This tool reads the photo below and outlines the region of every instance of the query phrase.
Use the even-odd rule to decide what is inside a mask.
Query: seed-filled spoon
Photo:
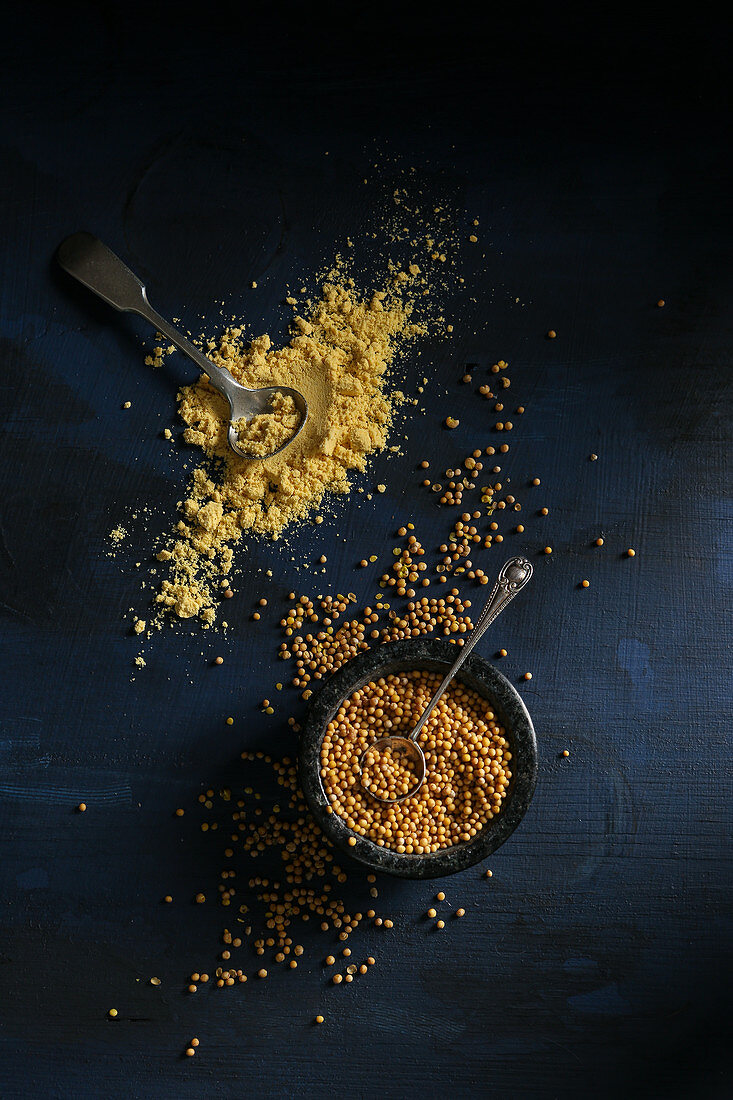
[[[428,718],[469,655],[488,627],[498,616],[519,591],[526,586],[533,573],[533,566],[526,558],[514,557],[504,563],[488,600],[465,644],[458,649],[458,654],[432,698],[408,737],[396,735],[379,738],[362,753],[359,762],[361,783],[365,790],[380,801],[391,803],[398,803],[417,794],[426,779],[426,762],[424,753],[417,740]],[[384,786],[375,790],[376,785],[370,775],[369,768],[378,765],[380,756],[394,762],[393,767],[399,766],[400,761],[406,765],[412,781],[407,790],[390,797],[383,795]]]
[[[307,402],[300,392],[289,387],[277,386],[250,389],[237,382],[230,373],[207,358],[177,329],[150,306],[144,285],[111,250],[89,232],[78,232],[65,240],[58,249],[57,258],[61,267],[117,310],[136,313],[145,318],[206,374],[214,388],[227,400],[229,407],[228,442],[231,449],[242,458],[252,459],[269,457],[282,451],[302,430],[308,414]],[[267,412],[276,393],[291,397],[300,417],[298,427],[279,448],[266,455],[254,455],[247,452],[235,426],[240,421],[247,423],[256,415]]]

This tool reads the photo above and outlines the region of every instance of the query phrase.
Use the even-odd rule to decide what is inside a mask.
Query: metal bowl
[[[458,680],[490,702],[500,724],[505,728],[512,754],[512,777],[500,813],[484,825],[475,838],[435,853],[410,855],[397,853],[353,832],[336,813],[328,812],[328,800],[321,781],[320,749],[327,725],[336,714],[341,703],[370,680],[403,671],[424,670],[445,673],[455,658],[455,645],[445,640],[420,638],[385,644],[358,655],[331,676],[311,699],[300,741],[299,760],[300,784],[310,808],[322,831],[338,849],[371,868],[402,877],[425,879],[446,876],[478,863],[503,844],[520,822],[530,803],[537,779],[537,743],[531,718],[517,690],[498,670],[474,653],[469,657],[457,676]],[[348,845],[349,838],[356,838],[356,846]]]

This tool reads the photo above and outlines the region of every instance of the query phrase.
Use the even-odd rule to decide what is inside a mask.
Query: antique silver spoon
[[[283,450],[302,430],[308,414],[307,402],[300,392],[289,387],[277,386],[250,389],[237,382],[230,373],[207,358],[178,330],[150,306],[144,285],[111,250],[89,232],[78,232],[65,240],[58,249],[57,258],[61,267],[117,310],[136,313],[145,318],[181,351],[196,363],[200,370],[206,373],[215,389],[227,400],[229,407],[228,442],[231,449],[241,457],[247,459],[266,458]],[[291,397],[300,415],[300,422],[295,431],[281,447],[267,455],[253,455],[248,453],[239,438],[235,425],[238,420],[249,422],[255,415],[266,412],[274,395],[279,393]]]
[[[379,738],[362,753],[359,762],[362,787],[380,802],[397,803],[416,795],[426,780],[426,761],[422,748],[417,744],[417,740],[428,718],[469,655],[488,627],[506,607],[516,594],[524,588],[532,576],[533,566],[526,558],[514,557],[504,563],[488,600],[465,644],[459,648],[457,656],[408,738],[397,734]],[[384,798],[372,790],[368,778],[365,784],[364,762],[368,754],[379,753],[386,750],[396,754],[404,754],[410,761],[414,769],[414,784],[407,792],[393,798]]]

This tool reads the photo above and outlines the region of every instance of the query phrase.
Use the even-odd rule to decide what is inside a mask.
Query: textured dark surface
[[[320,750],[326,725],[333,717],[341,702],[369,681],[392,674],[417,669],[446,673],[456,657],[451,642],[434,638],[416,638],[369,650],[354,658],[328,680],[310,702],[300,738],[299,772],[302,789],[319,824],[329,838],[345,852],[372,868],[408,878],[431,879],[458,872],[479,863],[504,843],[522,819],[530,803],[537,779],[537,746],[531,719],[519,694],[505,676],[474,652],[466,660],[457,679],[489,701],[510,740],[513,776],[500,814],[482,828],[480,835],[470,841],[427,856],[406,856],[375,844],[358,835],[351,854],[347,840],[354,835],[337,815],[327,812],[328,801],[320,777]]]
[[[724,154],[726,27],[701,25],[699,11],[646,10],[592,24],[552,5],[539,23],[518,12],[516,27],[443,11],[438,21],[338,7],[329,17],[262,6],[208,5],[193,18],[93,5],[26,5],[6,17],[2,47],[2,233],[0,439],[0,1094],[4,1097],[417,1096],[729,1096],[730,868],[730,384],[731,378],[730,167]],[[366,980],[333,990],[320,969],[325,946],[313,932],[299,969],[229,990],[184,996],[186,974],[214,963],[224,916],[214,904],[192,905],[197,890],[215,897],[222,851],[200,832],[195,806],[200,789],[246,783],[242,748],[295,753],[285,716],[303,706],[290,688],[270,718],[256,704],[285,673],[274,657],[288,588],[317,592],[327,583],[369,602],[397,525],[410,517],[430,550],[450,526],[414,468],[424,456],[439,470],[488,439],[487,406],[456,382],[467,360],[485,368],[501,356],[511,363],[512,396],[528,407],[503,473],[518,487],[539,473],[542,488],[524,492],[526,531],[488,553],[555,551],[538,559],[530,597],[517,602],[479,649],[508,648],[502,670],[522,687],[541,746],[538,789],[521,827],[491,860],[492,880],[470,870],[446,881],[449,902],[468,911],[437,937],[421,917],[434,897],[432,885],[381,880],[379,904],[396,922],[390,935],[364,930],[360,948],[378,958]],[[52,267],[53,251],[66,234],[87,227],[120,252],[148,284],[153,305],[197,331],[219,327],[221,306],[281,340],[288,315],[281,299],[371,224],[375,193],[390,194],[413,165],[427,203],[458,200],[480,223],[481,262],[465,252],[466,293],[444,304],[454,337],[429,339],[404,365],[408,391],[426,374],[425,417],[410,425],[402,457],[379,456],[365,485],[385,482],[385,496],[336,501],[326,524],[300,534],[295,555],[328,553],[328,575],[299,573],[286,546],[252,544],[225,638],[166,629],[136,676],[127,609],[141,606],[139,580],[157,534],[170,528],[185,479],[185,453],[159,437],[174,422],[176,385],[191,372],[178,356],[156,373],[142,366],[143,323],[117,316]],[[349,868],[348,905],[369,905],[363,872]],[[109,560],[107,534],[120,521],[131,532],[118,558]],[[257,626],[249,613],[264,590],[271,609]],[[191,1035],[202,1040],[195,1060],[180,1057]],[[382,555],[372,571],[353,568],[370,551]],[[454,434],[438,431],[447,412],[462,420]]]

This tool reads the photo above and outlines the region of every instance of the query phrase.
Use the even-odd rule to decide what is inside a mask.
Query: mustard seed
[[[570,754],[568,750],[563,750],[562,755],[562,756],[567,758]]]
[[[430,918],[434,918],[437,916],[437,912],[434,908],[430,908],[427,912],[427,916]]]
[[[445,900],[445,893],[441,891],[441,892],[437,893],[436,898],[439,902],[441,902]]]
[[[165,903],[172,903],[172,899],[173,900],[171,895],[166,895],[163,899]]]
[[[438,920],[437,922],[436,920],[435,928],[439,930],[443,930],[445,927],[445,922],[442,920]]]
[[[217,656],[214,661],[215,666],[216,665],[221,665],[225,662],[224,661],[223,657],[219,656]]]
[[[492,871],[487,869],[485,873],[485,877],[489,878],[493,877],[493,873]]]
[[[549,330],[547,333],[547,338],[550,339],[555,339],[557,334],[555,330]]]
[[[315,1023],[318,1024],[322,1024],[324,1021],[324,1017],[321,1015],[317,1015],[315,1018]]]
[[[194,899],[197,904],[201,904],[205,902],[205,895],[202,893],[198,893],[195,897],[195,899]]]
[[[503,658],[504,656],[505,658],[508,654],[508,650],[502,648],[498,652],[498,656]]]
[[[661,299],[656,303],[658,308],[663,308],[665,305],[665,299]]]
[[[118,1013],[117,1009],[113,1008],[111,1008],[108,1012],[108,1016],[111,1018],[116,1018],[118,1014]]]
[[[268,975],[268,971],[263,968],[258,971],[258,977],[261,978],[266,978]]]
[[[333,974],[332,980],[333,984],[341,984],[343,980],[343,976],[339,973]]]
[[[86,811],[87,807],[86,803],[82,802],[80,802],[77,808],[78,812],[82,813]]]
[[[629,548],[626,553],[628,557],[634,557],[635,555],[635,550],[631,548]]]
[[[185,1052],[186,1056],[191,1057],[195,1056],[195,1049],[192,1047],[188,1047]]]
[[[458,908],[455,913],[455,916],[460,918],[464,916],[465,914],[465,909],[461,908]]]
[[[325,961],[326,965],[333,965],[335,962],[335,957],[332,955],[328,955],[330,956],[327,956]]]
[[[532,672],[528,672],[524,674],[523,678],[526,682],[532,679]]]
[[[553,551],[552,552],[552,547],[548,546],[547,545],[544,549],[544,553],[547,555],[551,554]]]
[[[590,582],[586,579],[585,579],[581,581],[581,587],[586,588],[588,588]]]
[[[200,1045],[199,1040],[199,1039],[195,1037],[191,1041],[190,1046],[196,1048]]]

